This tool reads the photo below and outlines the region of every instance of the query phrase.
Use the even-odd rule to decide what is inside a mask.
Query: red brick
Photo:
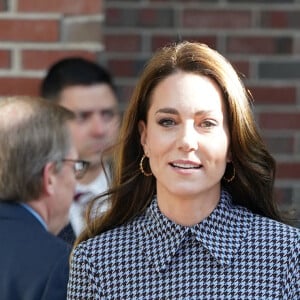
[[[287,54],[292,52],[292,38],[282,38],[278,37],[278,38],[270,36],[251,36],[249,37],[232,37],[228,38],[227,43],[227,52],[232,53],[255,54],[273,54],[282,53]]]
[[[3,96],[25,95],[38,96],[39,92],[40,79],[34,78],[23,78],[19,77],[17,78],[10,78],[6,77],[2,78],[0,76],[0,95]]]
[[[298,10],[288,11],[281,10],[275,11],[265,11],[261,13],[261,28],[290,29],[299,29],[300,27],[300,11]]]
[[[250,69],[249,62],[247,61],[231,61],[231,63],[239,75],[242,79],[246,78],[250,76],[249,69]]]
[[[122,59],[114,59],[108,63],[108,67],[111,72],[116,76],[125,77],[135,77],[137,74],[135,67],[136,60]]]
[[[59,33],[58,32],[59,28],[57,20],[32,20],[24,19],[6,20],[0,19],[0,40],[7,40],[16,42],[21,41],[49,42],[58,40]]]
[[[154,9],[143,9],[145,10],[140,10],[139,17],[140,21],[138,22],[141,23],[145,25],[152,25],[157,26],[157,23],[160,24],[157,21],[158,17],[157,15],[159,14],[160,10]]]
[[[240,11],[218,10],[206,10],[188,9],[183,11],[182,19],[183,27],[222,28],[248,28],[252,27],[251,20],[251,11]]]
[[[177,36],[173,34],[174,35],[156,35],[151,38],[152,47],[152,51],[154,51],[168,44],[174,43],[174,42],[186,40],[189,41],[195,41],[207,44],[208,45],[213,48],[216,48],[216,40],[217,40],[216,36],[211,36],[191,35],[187,35]]]
[[[151,40],[152,47],[151,48],[152,51],[155,51],[162,47],[173,43],[177,41],[179,39],[174,35],[156,35],[152,37]]]
[[[70,56],[78,56],[93,60],[97,59],[96,58],[96,53],[82,50],[23,50],[22,53],[22,68],[25,69],[35,70],[46,69],[52,64],[57,61],[65,57]]]
[[[151,28],[155,27],[164,28],[168,27],[169,28],[173,28],[174,26],[174,10],[170,9],[171,8],[163,9],[164,8],[158,9],[154,9],[146,8],[148,9],[143,9],[139,10],[138,19],[138,25],[145,27],[151,27]]]
[[[18,0],[18,11],[25,12],[55,12],[67,14],[76,14],[80,15],[89,14],[97,14],[103,10],[103,0],[51,0],[47,1],[43,0]]]
[[[141,38],[142,37],[137,34],[128,34],[124,35],[116,34],[106,34],[105,38],[104,36],[105,51],[120,52],[118,53],[127,52],[141,52]]]
[[[11,62],[11,52],[8,50],[0,50],[0,68],[10,68]]]
[[[125,25],[121,22],[124,22],[124,19],[122,18],[123,14],[123,10],[119,8],[106,8],[105,13],[105,18],[106,26],[113,26],[115,25],[120,26]]]
[[[284,28],[287,27],[288,23],[288,16],[287,11],[283,11],[281,10],[279,11],[273,11],[263,12],[261,15],[261,23],[262,27],[280,28]]]
[[[118,26],[134,28],[138,27],[165,28],[174,28],[174,10],[170,7],[157,9],[146,6],[145,8],[137,7],[139,8],[119,7],[107,8],[105,11],[106,17],[105,21],[107,26],[111,26],[115,27]]]
[[[206,44],[210,47],[214,49],[218,48],[217,47],[217,37],[214,35],[196,35],[184,34],[186,35],[182,35],[182,40],[187,40],[192,42],[194,41]]]
[[[214,35],[200,35],[192,34],[194,35],[189,34],[185,34],[181,36],[181,40],[187,40],[193,42],[193,41],[202,43],[206,44],[210,47],[214,49],[218,48],[217,47],[217,37]]]
[[[277,176],[275,176],[279,179],[300,179],[300,162],[280,162],[278,163],[277,164]]]
[[[250,90],[254,98],[254,104],[281,105],[295,105],[297,100],[296,91],[296,87],[292,86],[251,86]]]
[[[299,113],[295,112],[287,113],[278,113],[272,112],[274,113],[263,113],[259,114],[259,122],[260,126],[264,129],[269,129],[278,130],[282,129],[291,130],[299,130],[300,128],[300,111]]]

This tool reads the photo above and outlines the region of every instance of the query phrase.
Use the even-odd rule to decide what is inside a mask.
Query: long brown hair
[[[156,192],[156,180],[153,176],[147,177],[142,174],[139,169],[139,163],[143,154],[138,127],[138,122],[142,120],[147,123],[147,113],[149,109],[152,93],[156,86],[169,75],[179,70],[207,76],[215,80],[222,90],[225,104],[227,109],[230,138],[230,147],[233,164],[236,171],[236,175],[233,181],[229,183],[225,181],[221,183],[232,194],[234,202],[248,208],[256,213],[276,219],[280,218],[273,199],[273,188],[275,172],[275,161],[269,153],[257,129],[253,115],[251,98],[233,67],[225,58],[216,51],[204,44],[185,42],[168,46],[161,49],[149,60],[136,86],[124,117],[118,145],[115,154],[115,163],[114,176],[111,190],[103,196],[109,197],[112,207],[104,216],[97,218],[90,218],[87,229],[76,242],[82,241],[127,222],[144,211]]]

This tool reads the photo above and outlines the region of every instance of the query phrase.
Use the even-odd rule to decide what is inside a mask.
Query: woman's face
[[[220,182],[226,167],[226,163],[230,161],[229,152],[229,137],[226,113],[221,91],[217,84],[209,77],[197,75],[192,73],[178,72],[169,76],[157,85],[152,94],[150,107],[147,116],[147,126],[142,120],[139,125],[141,140],[145,153],[148,157],[152,172],[157,181],[157,195],[162,198],[166,197],[195,198],[212,195],[220,195]]]

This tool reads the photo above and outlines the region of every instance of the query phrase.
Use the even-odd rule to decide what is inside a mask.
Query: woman
[[[253,118],[249,96],[235,71],[225,58],[204,44],[183,42],[162,49],[155,54],[146,67],[136,87],[123,122],[116,158],[115,177],[112,188],[107,195],[111,200],[111,210],[102,218],[89,217],[88,228],[78,241],[73,253],[67,299],[300,299],[299,282],[299,230],[282,224],[272,197],[275,171],[275,162],[267,150],[258,132]]]

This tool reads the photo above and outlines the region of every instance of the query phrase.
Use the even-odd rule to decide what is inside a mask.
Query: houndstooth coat
[[[68,300],[109,299],[231,299],[295,300],[300,299],[300,276],[299,261],[300,245],[299,230],[255,214],[244,208],[233,204],[230,196],[226,191],[222,191],[220,202],[209,217],[193,227],[180,226],[165,217],[159,209],[155,198],[146,212],[129,223],[104,233],[81,244],[74,250],[68,287]]]

